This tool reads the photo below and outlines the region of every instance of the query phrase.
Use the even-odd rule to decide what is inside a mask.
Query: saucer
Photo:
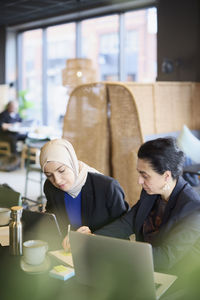
[[[50,260],[47,255],[43,263],[39,265],[31,265],[26,263],[23,259],[23,256],[20,261],[20,266],[22,270],[28,273],[33,274],[38,274],[46,272],[50,267]]]

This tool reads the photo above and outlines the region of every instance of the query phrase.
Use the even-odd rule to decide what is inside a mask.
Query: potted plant
[[[27,90],[22,90],[18,92],[19,100],[19,114],[22,119],[26,119],[28,115],[27,114],[27,110],[33,107],[34,105],[34,103],[28,100],[27,100],[26,96],[28,92]]]

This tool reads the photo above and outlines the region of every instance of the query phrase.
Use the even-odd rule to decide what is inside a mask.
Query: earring
[[[163,191],[167,191],[170,190],[170,186],[169,183],[165,183],[165,185],[163,187]]]

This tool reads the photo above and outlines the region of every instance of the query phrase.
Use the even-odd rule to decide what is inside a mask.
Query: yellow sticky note
[[[70,252],[62,251],[62,253],[61,254],[65,256],[68,256],[72,254]]]
[[[67,267],[66,267],[62,265],[58,265],[54,267],[54,270],[58,272],[62,272],[67,270]]]

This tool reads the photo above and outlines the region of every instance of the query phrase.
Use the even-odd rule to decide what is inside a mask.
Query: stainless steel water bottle
[[[23,242],[22,235],[22,224],[21,220],[23,209],[23,207],[21,206],[15,206],[11,207],[11,220],[9,224],[9,246],[10,254],[13,255],[22,255],[22,240]]]

